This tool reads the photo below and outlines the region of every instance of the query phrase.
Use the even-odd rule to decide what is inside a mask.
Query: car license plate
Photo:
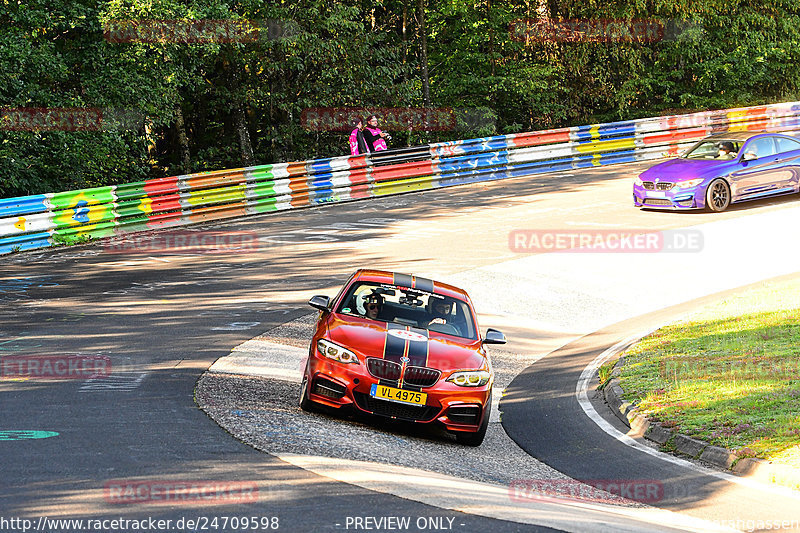
[[[666,198],[666,193],[663,191],[651,191],[647,193],[647,197],[649,198],[653,198],[662,199]]]
[[[371,388],[370,395],[376,398],[403,403],[422,406],[426,405],[427,394],[425,393],[404,390],[377,384],[373,384]]]

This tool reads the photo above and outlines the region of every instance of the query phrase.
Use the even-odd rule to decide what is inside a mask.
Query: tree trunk
[[[408,7],[404,4],[403,11],[402,27],[403,49],[403,63],[404,67],[403,72],[403,76],[404,82],[407,82],[407,70],[406,66],[408,61],[408,40],[407,36],[408,14]]]
[[[421,50],[421,60],[424,107],[429,108],[430,106],[430,96],[427,51],[427,42],[425,22],[424,4],[424,0],[418,0],[418,15]]]
[[[494,43],[493,36],[494,32],[493,27],[491,27],[492,22],[491,13],[491,0],[487,0],[486,7],[486,15],[487,21],[490,25],[489,32],[489,48],[488,50],[490,58],[490,65],[491,75],[493,79],[495,75]],[[494,94],[491,94],[492,101],[494,101]],[[494,83],[492,83],[492,87],[494,87]]]
[[[254,157],[249,132],[245,114],[241,105],[237,105],[234,110],[235,127],[239,139],[242,162],[245,167],[253,166],[254,162]]]
[[[175,126],[177,133],[178,142],[181,159],[183,173],[188,174],[192,172],[192,168],[188,138],[185,127],[184,117],[180,106],[176,106],[176,117]]]
[[[403,50],[403,86],[408,87],[408,37],[407,33],[408,23],[408,6],[404,4],[403,9],[402,28]],[[408,134],[406,138],[406,143],[407,147],[412,146],[413,130],[412,126],[410,123],[408,129]]]
[[[233,97],[233,103],[232,113],[234,121],[234,125],[239,142],[241,158],[243,166],[252,166],[254,159],[251,141],[246,116],[244,111],[246,104],[240,97],[239,93],[240,83],[240,74],[238,65],[232,64],[226,62],[225,70],[229,70],[230,74],[229,79],[229,88]]]
[[[155,128],[152,119],[149,117],[145,117],[145,123],[144,127],[145,135],[145,139],[147,147],[148,158],[148,162],[154,171],[158,166],[158,158],[155,134]]]
[[[427,42],[424,7],[424,0],[418,0],[418,25],[420,37],[421,53],[422,80],[423,90],[423,107],[427,109],[431,108],[427,51]],[[427,112],[422,115],[426,117],[423,121],[423,130],[425,133],[423,140],[427,143],[429,139],[428,130]]]

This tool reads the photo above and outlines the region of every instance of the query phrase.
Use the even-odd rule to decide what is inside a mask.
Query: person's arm
[[[371,152],[374,148],[374,142],[380,138],[380,136],[376,134],[373,134],[369,128],[365,128],[362,133],[368,147]]]
[[[376,129],[364,128],[364,136],[370,151],[378,151],[387,149],[387,145],[383,138],[383,134],[380,129]]]
[[[366,154],[372,151],[370,147],[365,138],[363,131],[359,130],[357,134],[357,141],[360,154]]]

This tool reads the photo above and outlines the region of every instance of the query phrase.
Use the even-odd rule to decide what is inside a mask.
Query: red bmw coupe
[[[359,270],[353,274],[333,300],[325,296],[314,296],[308,303],[320,312],[303,377],[300,405],[304,410],[312,410],[318,404],[335,408],[347,408],[384,417],[421,423],[439,423],[455,435],[458,442],[474,446],[481,445],[486,432],[491,410],[492,366],[484,344],[505,344],[506,340],[501,332],[489,328],[481,339],[471,301],[464,291],[453,286],[410,275],[372,270]]]

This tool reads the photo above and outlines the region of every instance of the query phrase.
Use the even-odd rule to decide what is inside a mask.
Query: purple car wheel
[[[707,187],[706,198],[706,205],[707,209],[713,212],[722,212],[730,205],[730,189],[727,183],[722,179],[716,179]]]

